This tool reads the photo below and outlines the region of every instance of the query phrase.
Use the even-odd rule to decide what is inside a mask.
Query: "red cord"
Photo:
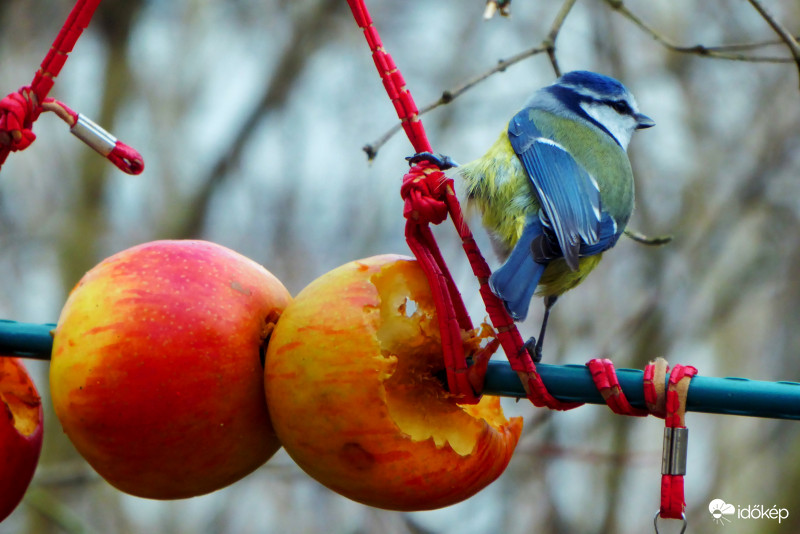
[[[610,360],[594,359],[587,363],[594,381],[609,407],[617,414],[639,416],[645,416],[649,413],[665,419],[665,427],[670,431],[677,429],[686,429],[685,422],[686,399],[690,380],[697,374],[697,369],[691,366],[676,365],[670,373],[668,385],[665,389],[666,372],[669,368],[665,360],[660,358],[646,365],[643,382],[644,393],[647,409],[638,409],[630,405],[620,387],[613,365]],[[671,519],[682,519],[685,508],[684,487],[684,474],[680,472],[673,472],[674,465],[669,461],[662,468],[661,489],[660,517]],[[665,439],[665,448],[676,446],[673,438]],[[672,455],[665,450],[665,457],[671,460]],[[685,455],[686,442],[680,445]]]
[[[406,240],[428,279],[437,310],[449,390],[462,398],[464,403],[474,403],[479,400],[487,363],[498,342],[502,345],[512,367],[519,375],[528,397],[535,406],[563,410],[578,407],[580,403],[565,403],[554,398],[546,389],[515,325],[500,299],[494,295],[487,283],[491,272],[464,220],[451,180],[433,163],[422,161],[415,164],[404,177],[401,189],[406,220]],[[672,370],[668,388],[664,387],[667,365],[663,358],[652,362],[645,369],[643,380],[646,409],[636,408],[630,404],[620,386],[613,363],[607,359],[594,359],[587,363],[593,380],[607,404],[615,413],[631,416],[645,416],[651,413],[664,418],[668,429],[684,428],[684,415],[689,381],[697,372],[696,368],[678,365]],[[480,292],[488,314],[497,333],[497,339],[476,357],[472,369],[467,366],[460,333],[473,327],[459,293],[428,225],[442,223],[449,215],[452,220],[474,273],[480,284]],[[398,69],[384,47],[362,0],[348,0],[355,19],[367,39],[376,66],[405,131],[416,152],[432,152],[431,148],[418,115],[418,110]],[[682,518],[684,506],[683,475],[669,472],[662,475],[662,492],[660,516],[666,518]]]
[[[53,85],[55,78],[57,77],[78,39],[91,20],[101,0],[77,0],[73,8],[54,41],[49,51],[43,60],[31,84],[31,88],[36,96],[38,102],[43,102]]]
[[[630,404],[620,386],[613,363],[608,359],[593,359],[586,364],[589,369],[596,387],[598,388],[606,403],[613,412],[621,415],[636,416],[647,416],[650,412],[646,409],[639,409],[634,407]],[[652,367],[652,363],[648,367]]]
[[[66,20],[41,64],[30,85],[23,87],[0,100],[0,168],[10,152],[21,151],[28,147],[37,138],[32,130],[33,124],[43,111],[54,111],[73,128],[78,120],[78,115],[61,103],[47,97],[55,81],[82,32],[88,25],[101,0],[78,0]],[[107,141],[113,139],[114,147],[103,155],[123,171],[132,174],[142,173],[144,166],[143,159],[138,152],[99,129],[94,132]],[[96,144],[91,144],[91,134],[88,143],[96,149]]]
[[[491,353],[484,353],[470,374],[463,351],[461,332],[473,328],[461,297],[430,230],[429,224],[439,224],[449,214],[462,241],[462,245],[475,275],[480,283],[480,293],[491,321],[497,331],[497,336],[514,370],[520,375],[528,397],[536,406],[546,406],[553,409],[570,409],[580,404],[560,402],[547,392],[524,345],[516,326],[500,300],[491,291],[488,285],[490,270],[465,222],[451,181],[437,168],[431,164],[423,162],[414,166],[404,178],[401,193],[405,201],[406,240],[427,276],[434,298],[438,315],[450,392],[460,396],[463,403],[476,403],[480,397],[480,386],[476,392],[473,387],[482,385],[483,377],[479,375]],[[401,74],[382,43],[363,0],[347,0],[358,25],[363,31],[381,79],[415,152],[431,152],[431,147],[418,114],[418,110]]]
[[[669,384],[666,396],[666,405],[665,424],[668,429],[686,429],[685,420],[686,399],[690,380],[697,374],[697,369],[691,366],[676,365],[670,373]],[[660,513],[661,517],[672,519],[681,519],[686,505],[684,495],[684,474],[668,474],[662,474],[661,491],[661,500]]]

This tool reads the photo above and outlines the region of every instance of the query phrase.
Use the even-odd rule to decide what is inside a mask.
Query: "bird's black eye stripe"
[[[633,112],[630,106],[626,101],[622,100],[608,100],[604,102],[617,112],[621,114],[631,115]]]

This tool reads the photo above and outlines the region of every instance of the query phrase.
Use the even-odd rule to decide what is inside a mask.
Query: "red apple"
[[[138,496],[159,499],[183,498],[209,493],[238,480],[266,462],[279,448],[264,399],[262,356],[271,331],[291,297],[279,280],[258,264],[222,246],[202,241],[156,241],[125,250],[101,262],[84,276],[70,294],[56,327],[50,373],[50,387],[56,415],[74,446],[102,477],[120,490]]]
[[[397,510],[437,509],[466,499],[496,479],[505,469],[518,440],[522,425],[521,418],[505,419],[497,398],[485,397],[478,405],[461,405],[446,391],[439,377],[444,367],[436,313],[426,278],[416,261],[399,256],[379,256],[343,265],[312,282],[287,307],[272,336],[266,356],[265,389],[274,427],[287,452],[305,471],[321,483],[347,497],[372,506]],[[481,342],[478,332],[467,332],[464,341],[466,351],[474,351]]]
[[[4,520],[14,510],[21,500],[33,476],[41,450],[43,434],[43,412],[40,398],[33,382],[19,359],[0,356],[0,425],[0,521]]]

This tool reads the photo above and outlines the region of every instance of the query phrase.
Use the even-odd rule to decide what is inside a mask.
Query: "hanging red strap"
[[[676,519],[684,519],[685,500],[684,495],[684,480],[688,442],[688,430],[685,425],[685,417],[686,403],[690,381],[697,373],[697,369],[691,366],[676,365],[670,373],[668,383],[665,388],[666,373],[670,369],[665,359],[659,358],[646,366],[643,378],[643,390],[647,409],[639,409],[631,406],[620,387],[613,364],[610,360],[594,359],[587,363],[595,383],[609,407],[616,413],[624,415],[645,416],[649,413],[665,419],[662,461],[661,497],[660,510],[655,518]]]
[[[463,403],[475,403],[479,399],[483,376],[479,376],[491,354],[489,350],[480,354],[472,368],[468,367],[463,351],[462,332],[472,328],[472,324],[457,288],[442,257],[429,225],[440,223],[449,215],[462,241],[462,245],[475,275],[480,283],[480,292],[490,319],[497,332],[497,337],[509,360],[511,367],[519,374],[529,399],[537,406],[545,406],[555,409],[568,409],[580,405],[576,403],[562,403],[548,393],[515,325],[501,301],[489,288],[488,279],[491,272],[464,220],[452,183],[435,165],[427,162],[420,162],[415,164],[404,178],[401,193],[405,201],[404,213],[407,220],[405,236],[410,248],[419,262],[428,279],[436,305],[450,392],[460,396]],[[419,117],[418,110],[395,63],[384,47],[363,0],[347,0],[354,17],[363,31],[384,86],[397,112],[404,130],[416,153],[432,151]]]
[[[660,513],[661,517],[671,519],[681,519],[686,505],[684,495],[684,477],[686,470],[686,457],[688,442],[688,430],[685,424],[685,412],[687,395],[690,381],[697,373],[697,369],[690,366],[677,365],[671,370],[666,397],[666,403],[664,449],[662,464],[661,500]]]
[[[47,98],[56,78],[81,34],[88,25],[101,0],[77,0],[77,1],[41,64],[30,85],[23,87],[0,100],[0,168],[11,152],[24,150],[37,138],[32,130],[33,124],[43,111],[56,111],[59,116],[70,124],[72,132],[125,172],[132,174],[140,174],[144,167],[143,159],[138,152],[116,139],[107,132],[84,117],[74,113],[58,112],[68,108],[62,104]],[[68,120],[74,114],[74,120]]]

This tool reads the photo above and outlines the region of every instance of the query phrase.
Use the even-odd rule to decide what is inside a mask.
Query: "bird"
[[[543,341],[551,308],[562,294],[580,284],[597,265],[603,253],[615,245],[626,227],[634,208],[634,180],[627,149],[634,131],[653,127],[656,122],[639,111],[634,95],[619,80],[590,71],[572,71],[561,76],[553,83],[536,91],[510,120],[506,129],[483,156],[453,170],[463,180],[468,207],[477,208],[496,252],[504,263],[490,275],[489,287],[503,302],[511,317],[518,322],[526,319],[533,294],[544,297],[544,314],[538,338],[532,337],[524,344],[534,361],[541,361]]]

